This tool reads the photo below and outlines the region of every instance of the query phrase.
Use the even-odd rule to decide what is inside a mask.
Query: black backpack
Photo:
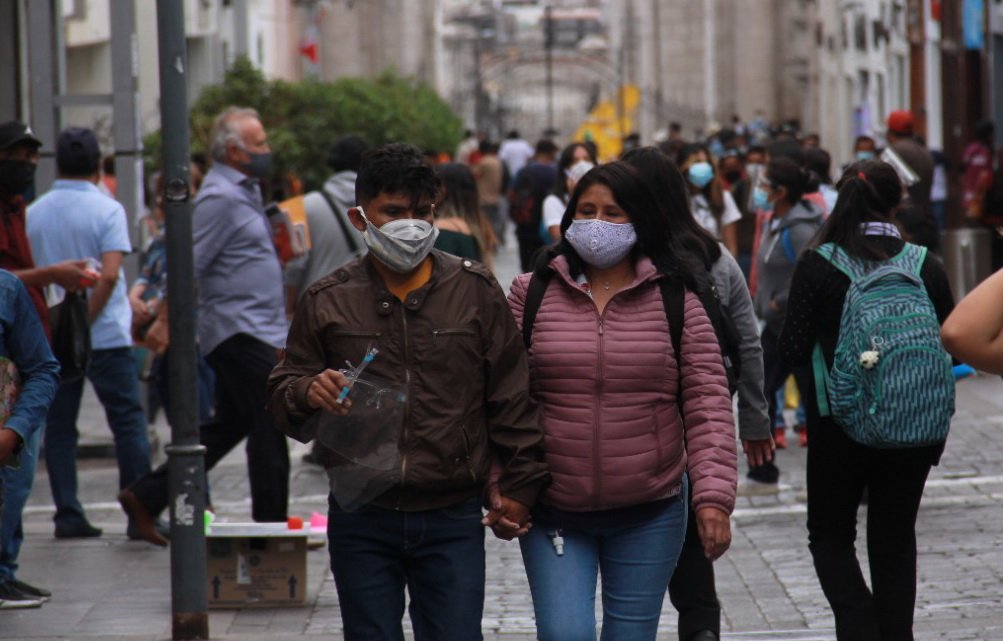
[[[735,394],[741,370],[740,337],[731,317],[723,312],[718,291],[709,274],[698,274],[696,292],[713,326],[720,346],[730,393]],[[658,282],[670,331],[670,338],[677,360],[680,358],[682,329],[684,324],[684,287],[668,278],[660,278]],[[532,341],[532,334],[536,316],[547,288],[555,272],[548,267],[535,269],[529,281],[524,307],[522,332],[525,345],[528,351]]]

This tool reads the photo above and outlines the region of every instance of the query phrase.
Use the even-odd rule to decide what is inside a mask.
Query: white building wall
[[[895,12],[892,5],[881,0],[864,0],[851,4],[836,0],[819,0],[816,19],[822,33],[822,43],[813,48],[817,59],[818,78],[813,80],[812,90],[819,92],[817,120],[823,145],[833,155],[833,166],[837,167],[851,160],[854,138],[859,135],[871,135],[881,142],[884,136],[887,114],[896,109],[909,109],[910,91],[909,43],[907,39],[905,11]],[[939,80],[930,79],[928,95],[938,94]],[[883,25],[886,35],[875,40],[875,23]],[[939,123],[940,117],[930,112],[930,125]],[[860,34],[864,39],[864,48],[859,47]]]

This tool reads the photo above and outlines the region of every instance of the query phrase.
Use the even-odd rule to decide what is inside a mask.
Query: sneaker
[[[43,588],[37,587],[22,581],[13,578],[6,581],[16,589],[22,593],[32,597],[40,599],[44,602],[48,601],[52,594],[50,591]]]
[[[774,461],[770,461],[762,465],[750,468],[747,473],[747,479],[764,483],[769,483],[776,484],[779,479],[779,470]]]
[[[774,440],[776,449],[786,449],[787,445],[786,432],[786,428],[775,428],[774,433]]]
[[[42,600],[23,593],[16,588],[9,579],[0,583],[0,609],[18,609],[37,608],[42,606]]]

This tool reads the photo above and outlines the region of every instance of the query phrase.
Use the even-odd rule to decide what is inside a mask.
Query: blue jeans
[[[775,400],[777,409],[774,428],[778,429],[786,429],[786,423],[783,410],[786,404],[786,389],[785,386],[777,390]],[[800,427],[806,425],[806,413],[803,399],[801,399],[796,410],[796,424]]]
[[[351,513],[343,512],[332,498],[330,502],[328,529],[331,563],[341,607],[345,638],[354,641],[403,641],[402,621],[405,605],[404,591],[406,586],[411,600],[409,609],[415,641],[480,641],[485,585],[484,527],[480,523],[482,512],[477,499],[442,509],[418,512],[403,512],[370,506]]]
[[[39,454],[42,430],[35,430],[24,445],[19,468],[3,467],[0,471],[1,489],[3,493],[2,510],[0,517],[0,582],[16,577],[16,572],[18,567],[17,560],[23,540],[22,513],[32,488]]]
[[[552,529],[537,523],[520,541],[534,606],[538,641],[594,641],[596,637],[595,596],[597,574],[601,569],[602,583],[603,621],[601,639],[620,641],[653,641],[656,637],[665,592],[684,541],[687,517],[687,502],[684,496],[671,501],[653,517],[640,524],[617,525],[609,523],[593,528],[565,528],[560,531],[564,541],[563,556],[557,556],[552,537]]]
[[[104,408],[108,424],[113,433],[119,472],[119,488],[123,488],[150,471],[150,451],[145,414],[140,403],[140,390],[136,365],[130,347],[93,351],[91,361],[86,375]],[[54,520],[57,524],[71,527],[85,521],[83,508],[77,497],[76,457],[79,434],[76,426],[83,389],[83,380],[72,383],[61,384],[49,411],[45,431],[45,459],[56,512]]]

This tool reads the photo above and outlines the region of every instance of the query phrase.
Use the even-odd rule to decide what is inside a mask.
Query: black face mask
[[[739,170],[731,170],[733,171],[728,171],[723,174],[726,180],[730,183],[735,183],[741,180],[742,176],[742,172]]]
[[[10,197],[24,195],[28,192],[33,190],[36,167],[34,163],[17,160],[0,160],[0,194]]]

